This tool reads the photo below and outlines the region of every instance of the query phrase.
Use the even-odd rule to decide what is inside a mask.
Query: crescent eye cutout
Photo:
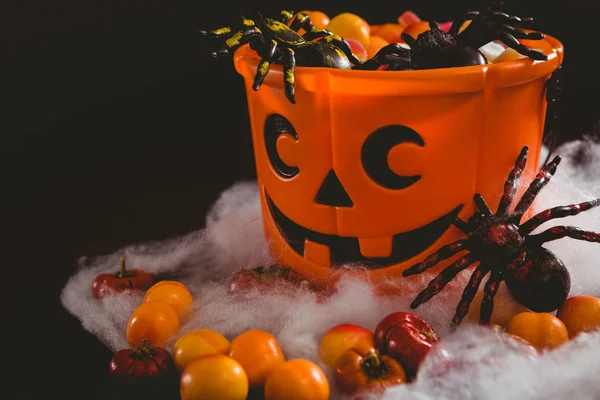
[[[271,164],[278,174],[286,178],[291,178],[299,173],[299,168],[285,163],[280,156],[277,150],[277,139],[283,134],[291,135],[294,139],[298,140],[298,135],[289,120],[278,114],[271,114],[266,119],[264,127],[264,136],[266,151]]]
[[[388,189],[397,190],[406,188],[418,181],[421,177],[420,175],[406,176],[396,174],[390,167],[388,163],[388,154],[394,146],[405,143],[412,143],[422,147],[425,145],[423,138],[415,131],[407,126],[399,125],[388,125],[378,129],[371,133],[364,143],[361,152],[361,159],[364,170],[373,181],[383,187]]]

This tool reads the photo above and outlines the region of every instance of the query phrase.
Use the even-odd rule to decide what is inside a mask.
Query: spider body
[[[488,60],[478,49],[484,45],[494,40],[498,40],[522,54],[534,60],[547,60],[547,56],[520,43],[517,39],[540,40],[545,36],[538,32],[528,32],[517,27],[533,22],[531,18],[519,18],[491,8],[480,11],[469,11],[454,20],[449,31],[445,32],[441,30],[436,22],[430,22],[430,29],[420,34],[415,38],[404,32],[402,37],[409,47],[408,49],[396,43],[390,44],[384,47],[370,59],[361,64],[355,65],[353,69],[376,70],[387,64],[387,70],[406,70],[444,68],[487,64]],[[470,21],[467,27],[460,31],[465,21]]]
[[[295,15],[288,11],[282,11],[279,19],[259,16],[253,19],[242,18],[242,26],[237,30],[227,26],[210,31],[200,31],[201,34],[217,38],[224,39],[224,46],[212,53],[213,57],[223,56],[232,52],[242,45],[247,43],[261,58],[258,65],[253,85],[254,91],[259,89],[269,71],[271,62],[283,65],[285,95],[291,103],[295,103],[294,75],[296,66],[319,67],[350,69],[360,63],[345,40],[329,31],[313,26],[308,15],[300,13]],[[301,28],[306,32],[302,35],[298,33]]]
[[[420,292],[412,303],[412,309],[429,300],[443,289],[456,275],[470,266],[477,264],[463,293],[452,322],[453,327],[459,325],[465,316],[485,276],[490,275],[485,285],[480,314],[480,324],[489,324],[493,308],[493,301],[500,284],[504,281],[515,299],[530,310],[538,312],[550,312],[560,307],[568,295],[570,288],[570,275],[562,260],[549,250],[541,246],[546,242],[566,237],[581,240],[600,243],[600,233],[585,231],[573,226],[555,226],[537,234],[531,234],[538,226],[552,219],[575,215],[600,205],[600,198],[583,203],[551,208],[539,213],[523,223],[521,219],[540,191],[549,181],[556,171],[560,160],[558,156],[544,166],[538,173],[512,211],[510,211],[520,178],[526,165],[528,147],[523,147],[506,181],[503,193],[496,212],[492,212],[481,195],[476,194],[474,200],[478,211],[466,221],[456,218],[453,224],[465,234],[464,238],[444,246],[421,262],[414,265],[403,272],[404,276],[422,273],[441,261],[466,252],[445,268]]]

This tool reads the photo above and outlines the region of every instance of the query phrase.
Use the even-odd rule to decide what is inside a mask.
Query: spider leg
[[[588,242],[596,242],[600,243],[600,233],[583,230],[577,227],[571,226],[555,226],[544,231],[536,235],[531,235],[527,237],[528,245],[529,243],[534,246],[543,244],[543,243],[567,237]]]
[[[441,291],[445,286],[449,282],[460,272],[467,268],[475,261],[475,256],[470,253],[459,259],[449,266],[443,269],[438,276],[431,280],[426,288],[420,292],[410,306],[413,309],[426,302]]]
[[[522,54],[534,60],[541,60],[546,61],[548,58],[548,56],[538,51],[531,49],[525,45],[520,43],[514,36],[509,33],[505,32],[498,32],[497,36],[504,44]]]
[[[468,224],[457,216],[453,219],[453,225],[463,232],[463,233],[467,234],[469,233],[469,229]]]
[[[355,65],[353,69],[364,70],[375,70],[382,66],[390,63],[389,57],[394,56],[398,56],[398,58],[394,58],[394,61],[397,61],[399,67],[401,61],[405,60],[406,69],[410,69],[410,50],[403,47],[396,43],[391,43],[382,48],[370,59],[361,64]]]
[[[260,61],[257,67],[256,74],[254,78],[253,87],[252,87],[255,91],[259,89],[263,82],[270,69],[270,64],[277,48],[277,42],[273,39],[267,43],[265,47]]]
[[[496,215],[501,216],[505,215],[514,198],[517,189],[517,185],[525,167],[527,162],[528,146],[523,146],[513,168],[509,174],[504,186],[504,192],[497,209]]]
[[[253,49],[259,49],[264,42],[262,38],[262,34],[252,21],[248,20],[244,20],[244,28],[231,34],[224,34],[220,36],[212,36],[215,37],[227,37],[223,47],[212,53],[212,57],[215,58],[226,55],[234,51],[242,45],[250,41]],[[211,36],[211,32],[219,31],[218,30],[208,32],[206,31],[199,31],[203,34]],[[219,29],[225,29],[224,27]]]
[[[295,88],[294,84],[295,78],[295,65],[296,65],[294,52],[291,48],[287,48],[284,52],[282,61],[283,65],[284,79],[284,84],[285,94],[289,101],[293,104],[295,104]]]
[[[474,200],[478,208],[481,212],[483,215],[488,216],[492,215],[492,211],[491,210],[484,199],[480,194],[475,194],[474,196]]]
[[[520,231],[522,235],[528,234],[542,224],[552,219],[561,218],[568,216],[573,216],[597,206],[600,206],[600,198],[594,200],[577,204],[556,207],[545,210],[537,214],[520,226]]]
[[[538,173],[535,178],[530,184],[528,188],[519,201],[510,217],[511,222],[518,224],[523,215],[531,205],[536,197],[544,186],[548,183],[556,171],[557,167],[561,160],[560,156],[556,156],[552,161],[544,166]]]
[[[333,34],[328,31],[324,31],[328,33],[328,35],[326,35],[324,40],[330,42],[340,49],[348,58],[353,65],[360,65],[361,62],[352,51],[348,42],[338,35]],[[303,37],[305,38],[310,34],[308,33]],[[320,29],[319,27],[314,29]]]
[[[491,317],[493,311],[494,301],[494,297],[496,296],[499,286],[502,281],[502,277],[500,273],[496,270],[492,270],[491,274],[485,286],[484,291],[483,299],[481,304],[479,324],[482,325],[489,325]]]
[[[228,26],[224,26],[213,30],[199,30],[198,32],[203,36],[208,36],[212,38],[221,38],[228,37],[232,36],[237,33],[243,33],[243,29],[236,31],[232,30],[232,27]]]
[[[460,324],[466,315],[482,281],[485,276],[489,271],[490,268],[484,267],[481,263],[475,270],[471,276],[469,281],[463,292],[461,299],[457,306],[456,311],[452,320],[451,327],[453,330]]]
[[[545,38],[545,35],[539,32],[528,32],[518,28],[516,28],[507,24],[494,24],[496,28],[508,33],[515,37],[517,39],[540,40]]]
[[[294,13],[290,10],[283,10],[280,12],[280,16],[279,21],[286,24],[294,17]]]
[[[460,252],[466,249],[467,240],[463,239],[445,245],[427,257],[421,262],[416,264],[405,270],[402,274],[405,277],[412,275],[421,273],[437,264],[439,261],[447,259]]]
[[[453,20],[451,27],[448,32],[448,33],[454,37],[458,35],[460,29],[465,21],[470,20],[476,19],[480,16],[480,12],[476,11],[468,11],[460,16]]]
[[[405,32],[404,31],[401,35],[401,38],[412,48],[413,46],[416,42],[416,38],[414,38],[409,34]]]

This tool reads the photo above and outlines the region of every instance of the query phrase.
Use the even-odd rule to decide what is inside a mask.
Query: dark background
[[[127,244],[174,237],[202,227],[207,209],[222,190],[239,180],[255,178],[246,101],[241,77],[235,72],[231,58],[212,60],[208,55],[212,46],[196,32],[200,28],[210,28],[235,21],[240,13],[252,10],[319,9],[332,16],[349,10],[373,23],[393,22],[402,11],[410,8],[425,19],[450,20],[457,12],[487,6],[487,1],[450,1],[354,2],[256,2],[239,5],[228,2],[183,2],[163,0],[48,1],[41,3],[5,0],[8,10],[3,13],[0,126],[2,134],[1,155],[4,242],[4,292],[8,294],[4,309],[3,328],[13,339],[4,343],[11,350],[9,386],[14,385],[13,399],[46,397],[69,398],[105,398],[110,352],[60,306],[59,295],[80,256],[110,253]],[[536,17],[536,29],[559,38],[565,46],[563,93],[559,141],[567,141],[595,131],[599,114],[598,25],[600,6],[584,0],[564,2],[514,1],[506,7],[513,14]]]

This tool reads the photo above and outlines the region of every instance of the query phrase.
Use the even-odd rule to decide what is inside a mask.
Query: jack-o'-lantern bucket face
[[[296,68],[296,104],[291,104],[284,94],[281,67],[274,64],[258,92],[251,88],[259,58],[246,45],[235,53],[235,68],[244,77],[248,102],[265,231],[276,261],[322,283],[330,282],[341,272],[366,276],[371,282],[382,283],[400,277],[402,271],[443,245],[462,235],[451,225],[456,216],[466,220],[474,212],[473,195],[480,192],[492,207],[497,206],[507,175],[523,145],[530,146],[530,160],[539,160],[546,106],[545,82],[562,61],[562,45],[555,38],[545,37],[549,61],[537,62],[527,59],[480,66],[418,71],[361,71],[324,68]],[[536,169],[536,162],[529,162],[527,174]]]

